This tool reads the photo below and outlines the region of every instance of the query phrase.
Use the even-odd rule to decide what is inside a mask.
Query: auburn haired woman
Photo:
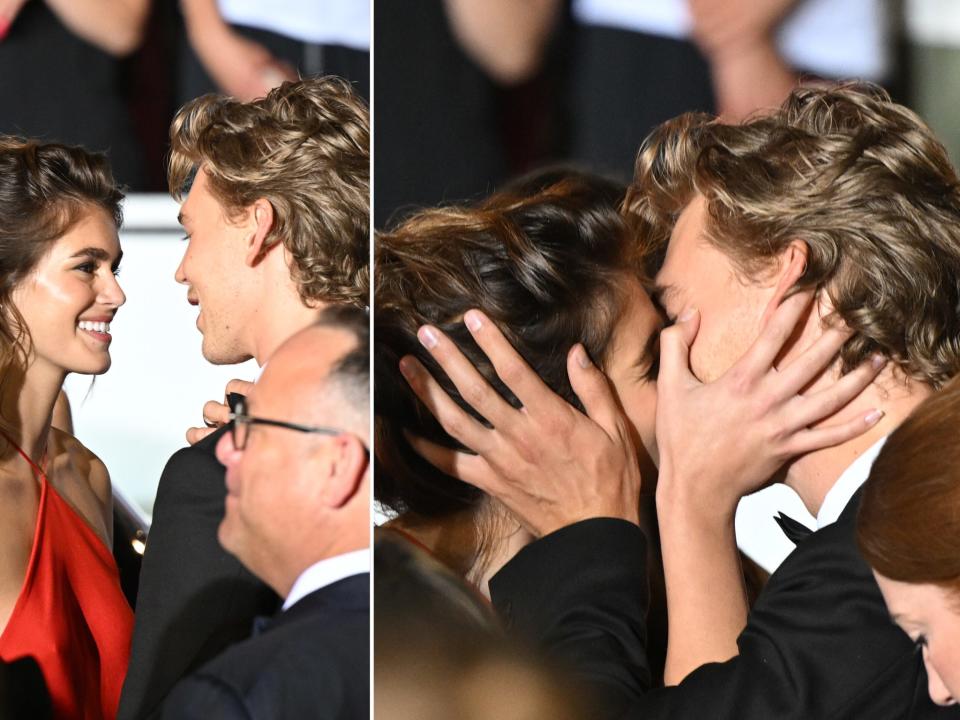
[[[954,705],[960,697],[960,434],[960,385],[955,381],[927,400],[887,439],[866,482],[858,518],[858,541],[862,553],[872,568],[892,618],[917,645],[921,651],[927,672],[930,698],[939,705]]]

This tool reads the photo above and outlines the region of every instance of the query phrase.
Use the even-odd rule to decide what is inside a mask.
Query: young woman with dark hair
[[[127,663],[133,615],[123,596],[112,553],[112,503],[109,476],[102,462],[71,435],[52,426],[53,409],[67,373],[100,374],[110,368],[110,322],[126,298],[115,277],[121,257],[118,235],[121,198],[105,158],[77,148],[0,136],[0,465],[0,658],[7,663],[29,655],[39,663],[57,718],[114,718]]]
[[[546,171],[520,181],[473,207],[449,207],[423,211],[377,237],[375,323],[376,500],[398,515],[389,525],[408,534],[484,591],[488,578],[529,539],[524,529],[490,497],[434,468],[414,451],[407,439],[408,433],[457,447],[409,388],[398,369],[398,359],[411,353],[432,369],[437,368],[417,338],[417,328],[429,323],[444,330],[505,397],[517,404],[462,324],[463,313],[477,306],[499,324],[521,354],[554,391],[579,407],[566,373],[566,351],[578,341],[606,372],[630,421],[645,478],[654,476],[655,342],[661,322],[641,282],[640,261],[618,210],[625,188],[596,177],[569,171]],[[443,387],[467,407],[450,382]]]

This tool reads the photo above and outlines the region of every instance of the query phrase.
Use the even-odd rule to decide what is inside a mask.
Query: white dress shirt
[[[369,548],[350,552],[322,560],[304,570],[294,583],[282,607],[283,612],[309,594],[317,590],[354,575],[370,572],[371,562]]]

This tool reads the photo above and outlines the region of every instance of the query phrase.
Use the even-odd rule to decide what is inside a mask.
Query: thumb
[[[662,381],[667,384],[677,382],[681,380],[696,380],[689,368],[690,349],[698,333],[700,322],[700,312],[693,307],[684,312],[674,325],[663,330],[660,336],[660,366],[658,382]]]

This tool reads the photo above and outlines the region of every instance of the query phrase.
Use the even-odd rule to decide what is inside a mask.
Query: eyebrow
[[[110,253],[99,247],[94,247],[90,247],[84,248],[70,256],[72,259],[86,257],[106,262],[111,260]],[[116,260],[112,263],[118,266],[123,256],[122,249],[118,254]]]

